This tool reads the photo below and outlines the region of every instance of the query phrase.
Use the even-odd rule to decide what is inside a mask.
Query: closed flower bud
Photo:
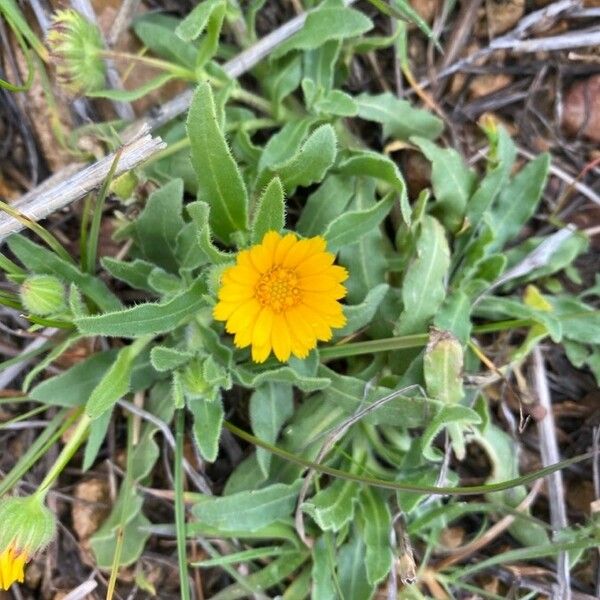
[[[106,74],[106,67],[102,57],[103,41],[99,29],[74,10],[58,10],[53,17],[53,24],[47,36],[47,44],[56,67],[57,79],[73,93],[82,93],[96,91],[104,87]]]
[[[24,576],[24,566],[33,555],[45,548],[54,535],[56,527],[56,520],[52,512],[44,505],[42,500],[34,496],[23,498],[9,498],[0,501],[0,590],[7,590],[14,582],[23,582]]]
[[[64,287],[60,280],[53,276],[49,275],[34,275],[29,277],[21,284],[20,294],[21,300],[25,308],[33,314],[43,316],[57,313],[65,308],[65,292]]]

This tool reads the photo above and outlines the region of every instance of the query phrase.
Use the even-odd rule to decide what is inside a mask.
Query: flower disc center
[[[297,286],[298,279],[294,271],[280,267],[274,267],[261,276],[256,287],[256,297],[261,305],[269,307],[276,312],[280,312],[296,305],[300,300],[300,292]]]

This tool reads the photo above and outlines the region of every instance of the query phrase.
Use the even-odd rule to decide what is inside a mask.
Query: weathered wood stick
[[[34,221],[38,221],[63,208],[72,202],[80,199],[101,185],[107,176],[116,154],[112,153],[99,161],[81,169],[81,164],[72,165],[62,170],[38,187],[18,199],[12,206]],[[148,126],[144,125],[135,138],[124,146],[116,168],[115,177],[140,165],[157,152],[167,146],[160,138],[152,137]],[[5,213],[0,213],[0,242],[10,235],[22,229],[24,224]]]

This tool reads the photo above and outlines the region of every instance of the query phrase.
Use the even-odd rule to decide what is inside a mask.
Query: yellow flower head
[[[55,530],[55,518],[53,514],[43,503],[43,498],[35,496],[20,498],[7,498],[0,500],[0,590],[7,590],[14,582],[24,582],[24,567],[27,561],[35,554],[40,551],[50,542]]]
[[[332,336],[332,328],[342,328],[346,322],[339,300],[347,294],[342,282],[349,276],[344,268],[333,264],[335,256],[326,250],[326,241],[320,237],[299,240],[295,234],[281,235],[272,231],[265,235],[261,243],[238,253],[235,265],[224,270],[218,295],[219,301],[214,310],[214,318],[226,322],[226,331],[235,335],[234,344],[240,348],[252,346],[252,359],[259,363],[264,362],[272,350],[279,361],[287,361],[292,354],[299,358],[305,358],[318,341],[329,341]]]
[[[25,552],[19,552],[12,547],[7,547],[0,555],[0,590],[8,590],[11,585],[16,582],[22,583],[24,580],[24,568],[25,564],[29,558]]]

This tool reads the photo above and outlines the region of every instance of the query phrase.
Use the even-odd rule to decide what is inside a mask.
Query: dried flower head
[[[234,342],[238,348],[252,346],[252,357],[255,362],[264,362],[272,351],[280,361],[287,361],[292,354],[299,358],[305,358],[318,341],[329,341],[332,336],[332,328],[344,327],[346,320],[339,300],[347,294],[342,282],[349,276],[343,267],[334,265],[334,255],[326,250],[326,241],[320,237],[299,240],[296,235],[290,233],[284,236],[272,231],[265,235],[261,243],[238,253],[235,265],[224,271],[218,296],[219,301],[214,310],[214,318],[226,322],[226,330],[235,335]]]
[[[84,93],[98,90],[104,87],[106,73],[104,61],[102,57],[103,41],[99,29],[74,10],[60,10],[55,13],[52,26],[47,35],[47,41],[53,61],[56,66],[58,80],[70,90],[75,93]]]
[[[44,504],[41,498],[34,496],[23,498],[10,498],[0,501],[0,590],[6,590],[14,583],[23,581],[25,564],[33,555],[43,549],[51,540],[55,532],[56,522],[54,515]]]

